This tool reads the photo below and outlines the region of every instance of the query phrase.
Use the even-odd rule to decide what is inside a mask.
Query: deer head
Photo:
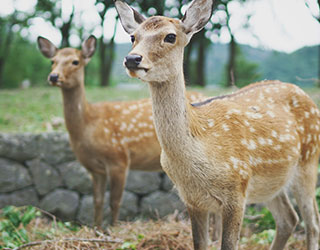
[[[84,74],[84,68],[90,60],[94,53],[96,48],[96,38],[91,35],[87,40],[83,42],[81,50],[70,48],[57,49],[54,44],[47,39],[39,36],[37,40],[39,48],[43,55],[51,60],[52,64],[52,69],[48,77],[48,81],[50,85],[57,86],[65,89],[69,89],[74,87],[78,85],[83,82]]]
[[[125,57],[124,64],[128,74],[132,77],[137,77],[146,82],[163,82],[171,79],[182,69],[183,53],[184,48],[190,40],[193,34],[201,30],[209,20],[212,14],[213,4],[213,0],[194,0],[181,20],[160,16],[154,16],[147,19],[122,1],[116,1],[115,5],[120,17],[121,22],[126,32],[130,35],[133,46],[129,55]]]

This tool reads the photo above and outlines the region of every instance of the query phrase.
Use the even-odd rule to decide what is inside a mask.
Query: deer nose
[[[58,82],[59,76],[58,74],[50,74],[49,79],[49,81],[54,83]]]
[[[136,54],[132,54],[125,57],[125,63],[124,61],[125,66],[129,69],[137,69],[138,67],[138,66],[142,60],[142,56]]]

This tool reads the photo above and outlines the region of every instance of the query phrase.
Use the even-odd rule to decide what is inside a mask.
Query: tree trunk
[[[4,65],[4,58],[0,58],[0,88],[2,88],[4,84],[3,79]]]
[[[9,55],[10,49],[11,43],[12,45],[13,35],[12,29],[13,23],[9,28],[9,33],[8,31],[7,35],[4,40],[3,45],[1,45],[2,48],[0,58],[0,87],[1,89],[4,85],[3,78],[4,80],[4,71],[6,60],[7,59]]]
[[[230,32],[231,38],[231,40],[229,46],[229,56],[227,68],[227,87],[235,86],[236,80],[237,82],[235,59],[236,61],[236,43],[233,35]]]
[[[73,7],[72,12],[70,16],[68,21],[64,23],[60,29],[60,31],[62,35],[62,39],[61,46],[64,47],[69,47],[70,45],[69,41],[71,26],[73,21],[74,13],[75,9],[73,5]]]
[[[196,67],[197,71],[197,75],[195,78],[195,84],[200,86],[204,86],[206,85],[205,72],[205,63],[206,58],[205,53],[207,46],[207,41],[205,35],[205,31],[204,29],[199,33],[198,46],[198,54]]]
[[[189,44],[185,49],[184,58],[184,66],[183,64],[185,80],[186,81],[186,85],[191,85],[191,84],[193,81],[191,73],[191,54],[193,46],[194,40],[191,40]]]
[[[320,86],[320,45],[318,45],[318,74],[317,83],[316,83],[319,88]]]
[[[114,60],[115,53],[114,52],[115,43],[114,41],[116,33],[116,29],[118,22],[118,16],[115,23],[113,35],[109,42],[107,43],[104,42],[103,36],[101,37],[100,42],[100,55],[99,53],[100,59],[100,86],[110,86],[111,81],[110,80],[111,78],[112,68]]]

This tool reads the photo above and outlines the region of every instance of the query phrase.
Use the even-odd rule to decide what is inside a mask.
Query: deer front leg
[[[107,180],[107,176],[106,174],[98,173],[92,173],[93,181],[93,187],[94,207],[94,224],[99,228],[101,228],[103,217],[103,212],[104,198],[106,187]]]
[[[119,213],[120,204],[122,199],[123,191],[124,190],[127,173],[127,166],[122,166],[120,167],[112,167],[110,170],[110,204],[112,216],[112,225],[114,225],[118,219]]]
[[[209,215],[208,211],[203,211],[188,207],[188,211],[191,221],[193,239],[194,249],[197,250],[205,250],[207,249],[208,239],[208,215]]]
[[[240,236],[240,230],[241,228],[244,211],[244,203],[240,203],[242,204],[235,204],[234,206],[224,207],[222,213],[222,218],[223,222],[222,223],[223,227],[222,236],[222,240],[221,249],[224,250],[234,250],[238,249],[238,243]]]

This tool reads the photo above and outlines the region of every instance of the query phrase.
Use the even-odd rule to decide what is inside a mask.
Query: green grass
[[[61,91],[56,87],[34,87],[26,89],[0,90],[0,132],[12,133],[17,132],[43,132],[51,130],[49,124],[51,124],[52,120],[57,117],[63,117],[63,111]],[[111,101],[120,100],[134,100],[149,97],[149,93],[147,84],[142,83],[139,87],[134,89],[110,88],[102,88],[96,87],[86,88],[86,95],[89,102]],[[211,96],[230,92],[230,90],[217,90],[199,89],[192,88],[191,90],[199,91],[208,96]],[[313,88],[306,90],[319,106],[320,103],[320,89]],[[65,131],[65,127],[62,124],[53,130]]]

